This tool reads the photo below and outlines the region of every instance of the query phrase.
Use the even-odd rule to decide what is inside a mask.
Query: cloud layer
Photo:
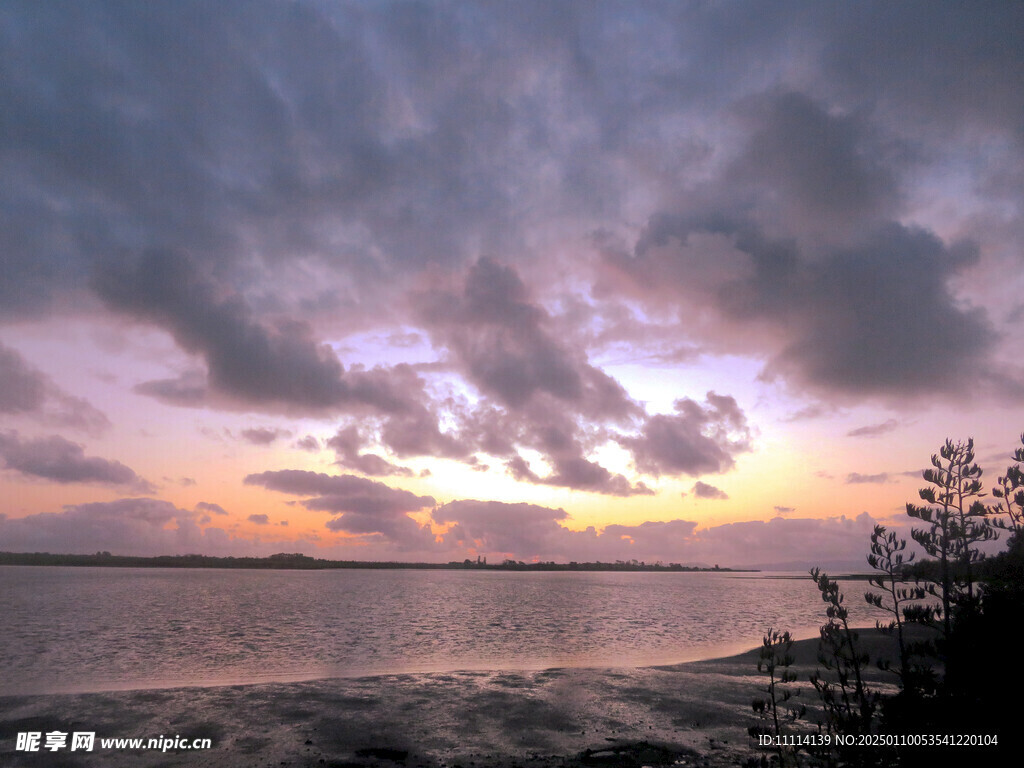
[[[232,2],[123,5],[87,0],[66,6],[13,1],[0,8],[0,145],[5,182],[0,189],[0,493],[23,484],[90,485],[89,493],[153,494],[155,487],[115,458],[100,458],[67,436],[114,436],[183,466],[161,470],[178,511],[158,525],[143,502],[39,511],[32,528],[103,521],[123,519],[148,547],[168,546],[174,519],[188,542],[211,520],[271,530],[221,488],[215,493],[231,513],[187,489],[212,481],[200,463],[229,462],[251,493],[282,494],[307,510],[328,513],[325,536],[347,544],[442,556],[483,546],[524,556],[625,559],[627,554],[753,557],[756,536],[803,530],[827,548],[861,518],[798,525],[791,512],[815,514],[798,490],[774,508],[787,519],[721,530],[674,518],[665,497],[749,519],[763,510],[739,509],[763,452],[838,441],[837,453],[875,444],[910,446],[931,428],[915,415],[951,401],[996,433],[1024,407],[1024,368],[1016,345],[1024,318],[1024,106],[1024,9],[1014,4],[862,3],[838,8],[813,2],[728,4],[478,3]],[[871,501],[899,482],[900,471],[823,456],[806,481],[830,479]],[[566,527],[578,503],[599,510],[604,526],[585,532]],[[500,485],[502,501],[466,499],[465,476]],[[169,449],[195,422],[194,458]],[[661,519],[631,525],[639,503],[650,503]]]
[[[628,525],[612,524],[599,531],[591,527],[581,531],[567,529],[568,515],[564,510],[523,503],[471,500],[459,500],[434,509],[433,522],[448,529],[437,538],[403,515],[359,514],[341,524],[352,512],[328,523],[328,527],[359,538],[363,545],[360,552],[368,559],[408,556],[425,560],[461,560],[468,555],[484,554],[493,562],[506,558],[528,561],[631,561],[801,569],[814,565],[847,568],[863,567],[864,550],[875,520],[865,513],[855,518],[803,519],[777,517],[769,521],[752,521],[701,528],[697,522],[678,519]],[[315,556],[352,559],[350,547],[325,548],[305,539],[263,541],[230,534],[220,527],[200,528],[194,514],[157,499],[124,498],[114,501],[75,505],[56,513],[43,513],[16,519],[0,518],[0,546],[6,551],[90,552],[106,550],[116,554],[168,554],[199,551],[208,554],[239,554],[302,551]],[[272,521],[266,514],[253,514],[249,520],[262,530]]]
[[[0,343],[0,413],[12,416],[26,416],[33,420],[44,424],[75,429],[90,435],[97,435],[109,428],[110,422],[107,416],[84,399],[69,394],[60,389],[49,377],[33,367],[16,351]]]
[[[79,483],[93,483],[126,487],[142,493],[154,493],[156,489],[152,484],[136,475],[133,470],[118,461],[86,456],[82,446],[55,435],[46,438],[22,439],[17,432],[0,432],[0,456],[6,468],[27,477],[51,481],[62,484]]]

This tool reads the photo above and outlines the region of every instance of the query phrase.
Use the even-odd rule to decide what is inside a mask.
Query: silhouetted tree
[[[880,525],[876,525],[871,536],[870,552],[867,556],[867,562],[878,574],[869,578],[869,585],[884,591],[880,594],[869,591],[864,594],[867,603],[892,615],[892,619],[887,622],[876,621],[876,628],[885,635],[895,637],[897,645],[898,664],[894,669],[888,659],[878,659],[878,666],[896,674],[904,690],[921,688],[931,676],[929,666],[919,661],[927,649],[918,641],[912,641],[906,636],[905,625],[907,621],[921,621],[934,614],[934,609],[921,603],[926,597],[926,590],[919,586],[910,587],[902,586],[906,581],[905,567],[914,560],[914,553],[904,556],[908,542]]]
[[[910,535],[930,555],[938,560],[938,576],[925,580],[924,589],[941,601],[942,629],[947,648],[951,640],[955,609],[965,616],[977,611],[974,566],[983,556],[977,545],[998,535],[990,523],[990,510],[981,501],[982,492],[981,469],[974,461],[973,439],[955,443],[947,439],[939,454],[931,456],[932,468],[925,470],[922,477],[933,486],[921,489],[918,494],[929,506],[907,505],[907,515],[926,523],[929,528],[913,528]],[[947,675],[956,674],[955,661],[946,655]]]
[[[782,725],[783,721],[795,721],[807,712],[804,706],[786,706],[791,698],[799,694],[799,690],[792,689],[789,685],[797,680],[797,675],[789,669],[795,659],[791,651],[793,642],[789,632],[780,632],[770,627],[764,636],[757,666],[758,672],[767,673],[769,680],[763,691],[766,696],[754,699],[751,706],[770,726],[754,726],[747,730],[753,736],[764,734],[776,737],[782,736],[784,732]],[[776,738],[775,750],[780,766],[786,766],[791,755],[795,765],[796,751]]]
[[[1009,529],[1015,534],[1019,535],[1024,528],[1024,469],[1020,466],[1024,461],[1024,446],[1016,449],[1010,458],[1015,463],[1008,466],[1005,474],[997,479],[997,486],[992,490],[993,496],[999,500],[990,511],[995,515],[1006,515],[1006,520],[996,518],[993,523],[1000,527]],[[1020,440],[1024,445],[1024,433]]]
[[[821,627],[818,659],[828,672],[824,674],[819,669],[811,676],[810,681],[819,694],[825,711],[827,729],[834,734],[860,734],[869,732],[878,696],[867,688],[863,678],[863,670],[870,658],[857,648],[858,633],[850,627],[848,610],[844,605],[844,597],[836,583],[818,568],[813,568],[810,573],[827,605],[826,614],[828,621]]]
[[[911,536],[931,558],[910,566],[914,556],[905,553],[908,542],[882,526],[874,527],[867,562],[876,572],[868,582],[881,592],[865,592],[866,602],[893,616],[888,622],[876,622],[876,628],[894,638],[898,667],[882,658],[879,667],[895,672],[899,693],[884,699],[867,685],[864,676],[870,658],[858,648],[858,633],[852,629],[839,585],[816,567],[810,572],[825,604],[828,620],[820,630],[819,661],[824,666],[809,678],[822,702],[827,732],[846,736],[867,733],[880,727],[890,734],[960,733],[995,734],[1001,750],[1015,725],[1016,710],[995,705],[1014,663],[991,651],[995,644],[1019,636],[1020,615],[1024,614],[1024,471],[1024,448],[1018,448],[1011,457],[1016,466],[1010,466],[992,493],[1000,501],[990,507],[982,503],[982,471],[974,461],[973,439],[957,443],[947,440],[922,476],[931,485],[919,491],[925,506],[907,504],[907,514],[928,526],[912,529]],[[829,765],[931,765],[949,756],[946,748],[904,748],[851,751],[840,745],[811,754]],[[985,558],[980,545],[997,537],[996,526],[1011,530],[1007,550],[994,557]],[[984,755],[994,757],[996,747],[987,744]],[[767,636],[761,658],[773,645]],[[915,586],[904,586],[913,571]],[[775,706],[765,699],[764,712]],[[909,632],[918,623],[925,628]]]

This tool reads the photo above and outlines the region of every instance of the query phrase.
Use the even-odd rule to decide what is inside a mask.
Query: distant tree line
[[[558,563],[552,562],[529,562],[506,560],[500,564],[489,564],[484,561],[467,559],[442,563],[378,561],[347,561],[314,558],[300,553],[280,553],[264,557],[219,557],[195,554],[155,556],[149,557],[113,555],[108,551],[91,554],[69,554],[0,552],[0,565],[68,566],[87,567],[262,569],[326,570],[341,569],[497,570],[502,571],[632,571],[655,572],[739,572],[734,569],[715,567],[710,568],[657,563],[650,564],[635,561]]]

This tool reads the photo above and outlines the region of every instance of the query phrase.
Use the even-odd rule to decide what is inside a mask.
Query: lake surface
[[[777,574],[680,573],[605,573],[384,570],[279,571],[257,570],[85,568],[0,566],[0,692],[9,694],[84,691],[296,680],[320,677],[477,669],[533,669],[570,666],[645,666],[727,655],[757,646],[769,625],[789,630],[799,637],[813,636],[824,619],[824,606],[811,578],[776,578]],[[865,581],[842,584],[852,613],[860,625],[872,625],[875,617],[863,600]]]

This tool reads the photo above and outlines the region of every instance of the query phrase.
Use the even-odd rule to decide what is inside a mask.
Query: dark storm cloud
[[[336,404],[347,396],[347,391],[341,381],[343,369],[333,352],[317,344],[302,325],[288,325],[275,329],[265,327],[253,318],[245,302],[238,295],[224,297],[195,261],[181,253],[153,251],[134,263],[108,263],[95,274],[94,283],[97,292],[111,307],[164,326],[173,332],[178,343],[187,351],[204,354],[208,365],[211,385],[246,400],[257,402],[278,401],[300,403],[312,408],[322,408]]]
[[[566,351],[541,329],[544,312],[527,301],[525,286],[513,270],[482,258],[469,272],[463,294],[442,293],[424,298],[423,316],[427,324],[438,328],[437,335],[465,366],[470,379],[484,391],[510,406],[522,406],[536,393],[546,393],[566,401],[578,401],[582,395],[582,380]]]
[[[1024,24],[1024,10],[1019,3],[988,2],[969,5],[911,2],[901,3],[871,2],[844,9],[837,24],[822,28],[825,38],[821,63],[826,77],[840,95],[864,102],[876,103],[890,113],[945,128],[993,127],[1019,139],[1024,138],[1024,103],[1020,98],[1024,74],[1024,53],[1019,43]]]
[[[76,429],[94,435],[111,426],[108,418],[85,400],[68,394],[55,385],[48,376],[32,366],[16,351],[0,343],[0,412],[15,415],[25,415],[45,423]]]
[[[620,474],[612,473],[595,462],[580,456],[572,457],[555,457],[554,474],[542,480],[542,483],[617,496],[654,495],[654,491],[642,482],[632,483]]]
[[[386,4],[374,8],[345,3],[328,5],[260,1],[248,3],[118,4],[87,2],[64,5],[5,4],[2,18],[4,87],[0,89],[6,176],[0,286],[0,307],[15,313],[40,312],[51,292],[81,284],[97,254],[149,248],[182,249],[215,263],[222,277],[251,256],[329,266],[336,274],[335,285],[311,295],[275,297],[294,306],[372,309],[374,289],[427,263],[458,264],[483,244],[509,252],[524,242],[521,219],[542,196],[553,214],[603,211],[617,197],[610,189],[602,196],[574,194],[582,187],[607,181],[610,175],[571,150],[613,137],[588,130],[577,136],[563,131],[565,113],[590,120],[590,97],[568,101],[535,88],[537,71],[547,72],[559,88],[578,80],[591,93],[600,86],[573,40],[581,25],[575,8],[489,6],[473,11],[436,5]],[[236,274],[240,284],[257,276]]]
[[[652,495],[653,491],[642,482],[632,483],[621,474],[613,473],[587,457],[588,449],[607,439],[602,435],[596,435],[581,425],[581,421],[554,403],[537,402],[529,408],[488,425],[492,429],[505,426],[503,437],[515,444],[541,452],[552,471],[544,477],[535,472],[514,447],[509,454],[497,454],[506,458],[506,470],[516,479],[532,483],[557,486],[616,496]],[[493,446],[499,447],[500,443],[492,439]]]
[[[305,5],[264,2],[212,6],[186,2],[174,7],[93,3],[50,6],[5,6],[3,107],[9,117],[3,137],[12,159],[11,170],[23,183],[15,212],[30,217],[16,229],[21,252],[59,253],[72,269],[27,271],[22,280],[43,293],[53,279],[73,280],[84,271],[73,256],[88,257],[110,246],[171,244],[213,252],[237,248],[247,226],[262,230],[270,251],[304,240],[305,232],[290,233],[288,225],[300,225],[331,201],[344,205],[373,189],[381,160],[374,134],[380,116],[371,99],[377,81],[367,64],[356,24],[335,27]],[[314,154],[320,161],[315,171],[306,167]]]
[[[735,456],[751,449],[751,436],[745,415],[733,398],[708,392],[704,406],[688,398],[675,401],[675,415],[659,414],[648,417],[638,437],[621,437],[617,441],[632,452],[637,470],[652,475],[694,475],[725,472],[735,466]]]
[[[886,157],[880,147],[871,146],[865,122],[855,116],[830,114],[821,105],[802,93],[785,92],[753,99],[743,107],[755,127],[745,150],[734,162],[726,179],[735,183],[759,185],[768,194],[785,201],[782,213],[800,226],[851,227],[891,211],[898,201],[898,189],[892,166],[892,158]]]
[[[422,394],[422,381],[407,365],[392,369],[353,369],[346,371],[329,346],[318,343],[305,323],[284,319],[272,325],[257,320],[242,297],[216,283],[196,260],[180,252],[152,251],[134,262],[107,261],[96,271],[93,282],[96,290],[110,307],[169,329],[184,350],[202,355],[206,359],[210,387],[228,397],[252,404],[276,406],[307,411],[360,407],[395,413],[413,407],[412,399]],[[200,384],[171,381],[148,382],[136,389],[169,400],[202,402]]]
[[[32,438],[22,439],[16,431],[0,432],[0,455],[5,467],[26,476],[49,480],[59,483],[93,483],[128,486],[144,493],[151,493],[155,491],[152,484],[136,475],[133,470],[117,461],[86,456],[82,446],[55,435],[44,438]]]
[[[837,392],[856,394],[919,394],[933,392],[960,392],[978,380],[973,371],[984,367],[986,358],[998,338],[983,309],[965,307],[952,295],[948,281],[976,260],[976,252],[968,245],[947,247],[931,234],[890,223],[855,246],[833,252],[823,260],[798,269],[780,293],[795,303],[795,311],[766,305],[763,318],[795,326],[796,336],[768,366],[768,373],[782,372]]]
[[[1019,199],[1022,64],[1020,7],[864,3],[838,9],[811,3],[751,3],[742,14],[727,5],[649,4],[625,14],[618,5],[558,3],[456,5],[252,2],[144,4],[9,2],[0,10],[0,142],[7,181],[0,193],[0,316],[14,319],[89,306],[78,293],[90,280],[109,308],[168,329],[183,348],[203,358],[209,373],[144,382],[136,390],[180,405],[209,404],[214,393],[250,407],[316,409],[366,407],[392,413],[409,395],[390,389],[382,372],[348,370],[301,320],[323,320],[342,330],[409,313],[395,295],[420,283],[424,268],[455,271],[483,252],[503,261],[551,262],[551,241],[572,249],[590,232],[650,218],[649,242],[660,210],[721,223],[690,230],[743,240],[755,232],[769,251],[739,241],[740,273],[690,253],[660,265],[638,245],[633,287],[609,283],[607,297],[672,295],[699,316],[710,304],[730,326],[732,341],[757,325],[743,351],[777,357],[770,371],[819,389],[851,396],[956,392],[964,383],[931,363],[922,328],[935,322],[966,369],[989,362],[995,337],[984,316],[958,302],[947,286],[971,265],[950,265],[950,244],[920,245],[906,213],[916,171],[975,165],[982,137],[1014,140],[999,185],[970,169],[972,194]],[[543,396],[613,420],[637,414],[622,388],[550,329],[550,319],[495,262],[480,262],[475,278],[494,287],[467,284],[444,319],[443,294],[425,307],[427,330],[481,392],[515,410]],[[151,265],[152,253],[186,254],[202,267],[194,302],[176,292],[149,308],[125,297]],[[467,456],[467,446],[413,441],[417,419],[396,419],[390,432],[398,453]],[[717,330],[681,324],[679,344],[662,339],[668,357],[724,345]],[[894,352],[886,356],[880,330],[892,330]],[[459,328],[456,316],[480,320],[480,328]],[[836,293],[846,279],[853,293]]]
[[[728,218],[714,220],[664,216],[653,219],[639,241],[635,257],[607,256],[634,280],[677,292],[698,307],[709,302],[724,324],[737,328],[762,329],[775,336],[778,351],[765,368],[766,377],[784,375],[796,383],[847,396],[904,395],[959,392],[978,379],[972,371],[982,368],[998,337],[982,308],[966,306],[954,296],[949,283],[977,261],[977,250],[967,242],[949,246],[927,231],[885,221],[856,236],[848,245],[828,245],[809,253],[793,241],[766,238],[758,227]],[[728,260],[723,260],[717,251],[698,248],[702,237],[726,237],[731,244]]]
[[[405,474],[384,457],[449,457],[479,468],[484,452],[522,481],[622,496],[652,491],[599,465],[593,453],[611,439],[631,450],[637,470],[659,477],[727,471],[752,442],[744,415],[682,398],[675,413],[649,416],[596,362],[595,348],[657,343],[648,360],[687,366],[699,355],[736,352],[767,362],[764,371],[826,401],[962,393],[979,381],[1024,397],[1019,375],[994,365],[1000,337],[987,316],[963,297],[992,247],[977,226],[954,214],[939,236],[920,226],[970,194],[1002,216],[1019,219],[1022,120],[1021,9],[1015,5],[826,4],[682,4],[504,3],[462,4],[257,2],[3,4],[0,13],[0,153],[0,321],[101,309],[168,331],[193,361],[134,389],[167,404],[357,418],[363,440],[336,452],[342,465],[369,475]],[[442,394],[422,367],[361,369],[322,342],[386,323],[398,347],[419,333],[444,352],[444,376],[461,377],[474,397]],[[321,490],[307,501],[345,514],[328,525],[348,533],[412,542],[421,533],[403,513],[386,519],[353,491]],[[0,412],[38,415],[36,379],[0,352]],[[622,321],[575,328],[561,293],[588,294],[592,265],[601,271],[592,297],[621,312]],[[585,242],[596,229],[630,244],[605,264],[591,265]],[[98,416],[68,396],[49,395],[50,411]],[[950,233],[974,235],[977,246],[955,244]]]
[[[697,481],[691,490],[695,497],[703,499],[716,500],[727,500],[729,497],[727,493],[712,485]]]
[[[746,99],[738,110],[747,138],[721,178],[708,180],[686,212],[654,215],[638,239],[632,255],[607,248],[606,259],[630,276],[641,298],[679,304],[681,317],[702,317],[701,310],[714,309],[722,325],[708,327],[725,349],[775,350],[764,372],[823,393],[851,397],[959,393],[978,381],[969,371],[984,368],[990,389],[1008,390],[989,360],[999,338],[985,311],[958,298],[950,284],[978,264],[979,250],[970,242],[946,243],[928,230],[897,222],[906,192],[899,170],[912,161],[898,125],[872,122],[869,113],[838,110],[801,92],[773,91]]]

